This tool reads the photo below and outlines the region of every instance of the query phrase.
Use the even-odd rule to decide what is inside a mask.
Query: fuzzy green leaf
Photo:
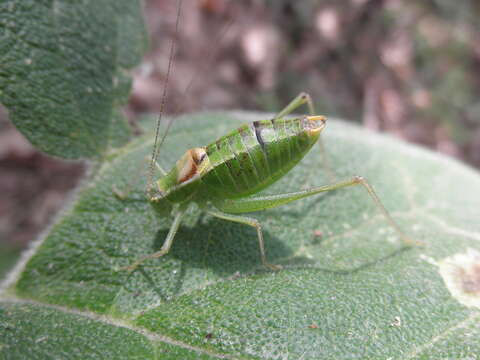
[[[4,359],[84,359],[88,358],[109,359],[137,359],[141,360],[158,358],[165,359],[199,359],[206,360],[215,358],[194,350],[187,349],[179,344],[172,344],[161,338],[147,332],[139,333],[139,329],[132,329],[121,323],[109,323],[93,315],[89,316],[79,315],[72,311],[36,304],[10,302],[0,303],[0,331],[2,335],[0,342],[0,356]]]
[[[87,318],[94,312],[113,324],[120,321],[133,329],[169,339],[188,349],[203,350],[212,356],[253,359],[345,359],[360,358],[405,359],[472,358],[480,352],[480,302],[478,269],[480,265],[480,223],[477,218],[480,205],[480,175],[463,165],[425,150],[336,121],[330,121],[324,131],[324,139],[330,161],[339,180],[361,174],[369,180],[386,206],[403,229],[426,246],[405,249],[362,188],[346,189],[302,200],[274,209],[253,214],[263,226],[269,261],[285,266],[279,273],[266,270],[261,265],[255,231],[249,227],[216,219],[193,208],[180,228],[171,251],[167,256],[149,262],[132,274],[117,269],[160,248],[172,219],[158,217],[143,197],[144,178],[140,176],[152,143],[151,134],[135,140],[105,162],[48,234],[24,268],[4,292],[4,297],[54,305],[59,312],[67,309]],[[266,114],[216,113],[191,116],[178,121],[161,151],[161,164],[167,169],[188,147],[205,145],[243,122],[270,117]],[[267,193],[278,193],[302,189],[327,183],[318,148],[314,148],[301,163]],[[134,176],[141,180],[126,200],[122,201],[113,196],[112,185],[122,188]]]
[[[129,97],[130,79],[124,74],[126,69],[138,64],[146,47],[145,31],[138,1],[126,0],[89,0],[81,1],[59,0],[6,0],[0,2],[0,62],[2,66],[0,73],[0,102],[8,108],[10,118],[34,146],[49,154],[65,158],[85,158],[101,156],[109,145],[118,145],[120,139],[128,139],[129,130],[123,117],[119,117],[118,108]]]

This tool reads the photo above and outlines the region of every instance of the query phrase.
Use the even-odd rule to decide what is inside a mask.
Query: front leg
[[[180,209],[176,214],[167,236],[160,250],[152,254],[143,257],[137,260],[132,264],[128,266],[121,268],[121,270],[126,270],[130,272],[134,271],[139,266],[146,261],[150,259],[153,259],[161,257],[165,255],[169,252],[173,242],[175,236],[178,230],[183,216],[186,210]]]

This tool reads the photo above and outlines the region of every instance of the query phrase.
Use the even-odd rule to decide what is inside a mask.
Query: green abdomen
[[[282,119],[259,121],[243,125],[238,129],[210,144],[205,149],[211,165],[210,170],[201,175],[201,182],[220,196],[227,198],[238,198],[253,194],[263,189],[279,179],[300,161],[318,139],[319,131],[312,131],[311,126],[306,118]]]

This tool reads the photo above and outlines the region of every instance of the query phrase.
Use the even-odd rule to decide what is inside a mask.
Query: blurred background
[[[451,1],[447,0],[404,1],[398,0],[348,0],[338,1],[316,0],[184,0],[179,23],[179,33],[175,32],[178,7],[178,0],[146,0],[144,14],[150,38],[150,50],[134,73],[133,91],[126,113],[132,122],[143,112],[158,112],[167,71],[170,42],[174,38],[176,46],[174,70],[170,75],[169,96],[166,112],[170,114],[217,109],[248,109],[276,112],[303,90],[312,95],[319,114],[346,119],[376,131],[386,132],[410,142],[419,144],[480,168],[480,2],[476,0]],[[64,202],[64,197],[77,183],[84,171],[83,164],[56,160],[36,152],[8,122],[6,110],[0,109],[0,242],[0,273],[14,262],[14,257],[49,221],[51,217]]]

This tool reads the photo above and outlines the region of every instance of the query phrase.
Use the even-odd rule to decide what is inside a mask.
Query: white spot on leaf
[[[480,308],[480,252],[474,249],[467,249],[467,252],[453,255],[438,262],[439,271],[450,293],[461,303],[466,306]]]

